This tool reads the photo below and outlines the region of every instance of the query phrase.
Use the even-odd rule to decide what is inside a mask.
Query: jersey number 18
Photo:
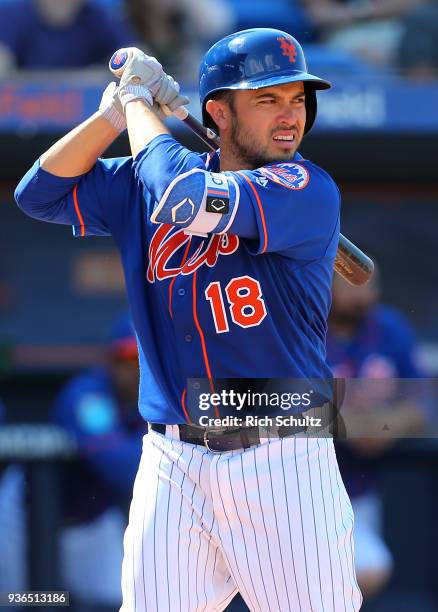
[[[229,306],[229,311],[233,322],[237,325],[244,328],[256,326],[260,325],[267,313],[265,304],[263,299],[259,281],[247,276],[235,277],[225,286],[225,293]],[[229,332],[229,327],[227,313],[223,298],[223,293],[221,285],[219,281],[214,281],[209,284],[205,291],[206,300],[209,300],[216,330],[217,333]]]

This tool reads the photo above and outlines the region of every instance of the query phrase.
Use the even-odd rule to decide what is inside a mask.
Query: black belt
[[[307,427],[295,426],[264,427],[254,426],[211,428],[182,424],[177,426],[179,430],[179,437],[180,441],[203,446],[213,452],[224,452],[234,450],[245,449],[257,445],[261,443],[261,438],[285,438],[306,431]],[[166,424],[154,423],[149,423],[150,429],[165,436],[166,430]]]

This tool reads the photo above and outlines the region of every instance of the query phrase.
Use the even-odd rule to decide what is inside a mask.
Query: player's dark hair
[[[233,114],[235,112],[234,99],[234,91],[230,90],[222,90],[212,94],[208,99],[219,100],[226,102],[229,106]],[[205,123],[207,127],[213,130],[217,133],[219,133],[218,127],[214,121],[209,113],[207,112],[207,118]]]

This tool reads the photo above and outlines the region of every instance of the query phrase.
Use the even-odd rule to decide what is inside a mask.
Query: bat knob
[[[126,64],[130,57],[129,52],[123,48],[116,51],[112,56],[109,62],[109,68],[113,74],[120,78],[122,75]]]
[[[218,138],[218,136],[212,129],[208,128],[207,129],[207,136],[209,139],[214,141],[214,140]]]

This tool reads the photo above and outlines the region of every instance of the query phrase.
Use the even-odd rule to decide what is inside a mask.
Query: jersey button
[[[179,296],[184,296],[186,292],[185,289],[181,288],[179,288],[177,292]]]
[[[192,335],[188,334],[184,336],[186,337],[184,338],[186,342],[191,342],[192,340]]]

